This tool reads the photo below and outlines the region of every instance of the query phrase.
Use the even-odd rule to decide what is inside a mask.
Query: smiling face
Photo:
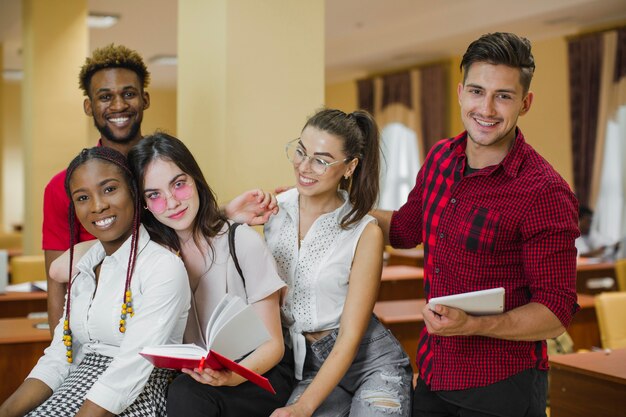
[[[478,149],[485,147],[508,149],[515,136],[515,128],[518,117],[527,113],[532,103],[533,92],[524,93],[520,80],[520,70],[506,65],[495,65],[484,62],[475,62],[469,67],[464,84],[458,84],[458,96],[461,109],[461,115],[464,126],[468,133],[468,146]]]
[[[149,107],[149,94],[143,90],[142,85],[136,73],[128,69],[122,68],[108,68],[95,72],[91,78],[89,96],[84,102],[84,110],[87,115],[93,117],[94,124],[101,134],[104,142],[105,146],[111,146],[121,151],[126,147],[130,149],[141,137],[141,125],[143,117],[143,111]]]
[[[143,180],[143,197],[148,208],[159,222],[175,230],[178,235],[189,236],[193,230],[194,223],[199,210],[200,201],[196,186],[191,176],[182,171],[174,162],[157,158],[150,162],[146,168]]]
[[[296,185],[300,194],[306,196],[314,196],[327,194],[332,195],[336,193],[339,182],[344,175],[351,175],[358,163],[356,158],[346,163],[342,162],[347,158],[343,150],[343,140],[335,135],[311,126],[307,126],[302,132],[298,145],[301,153],[307,155],[302,162],[298,164],[294,164],[294,172],[296,179]],[[327,167],[326,172],[320,175],[315,173],[311,165],[311,158],[315,158],[323,160],[332,165]],[[332,163],[341,161],[335,164]]]
[[[120,169],[111,163],[98,159],[91,159],[75,169],[72,174],[69,183],[71,197],[75,208],[76,216],[85,229],[101,242],[107,255],[114,253],[127,239],[131,235],[134,212],[134,202],[126,178]]]

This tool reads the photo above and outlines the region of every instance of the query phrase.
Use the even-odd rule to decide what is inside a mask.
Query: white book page
[[[270,338],[269,334],[264,324],[251,305],[246,305],[244,309],[231,316],[218,330],[213,332],[209,345],[209,349],[213,350],[230,359],[235,360],[252,351]]]
[[[207,339],[207,345],[210,349],[212,345],[212,340],[215,334],[220,332],[220,329],[234,316],[246,308],[247,304],[238,296],[230,296],[231,298],[228,304],[224,307],[220,313],[214,320],[211,325],[209,330],[209,334]]]
[[[217,305],[212,313],[206,328],[205,331],[205,340],[208,346],[210,346],[210,338],[211,330],[214,326],[215,321],[220,317],[229,304],[233,302],[234,296],[229,294],[225,294]]]
[[[142,349],[141,353],[159,356],[186,358],[197,358],[199,359],[206,356],[207,352],[202,348],[194,344],[167,344],[169,345],[151,346],[147,346]]]

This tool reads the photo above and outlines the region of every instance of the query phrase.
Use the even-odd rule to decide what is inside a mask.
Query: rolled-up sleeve
[[[577,220],[577,200],[571,191],[563,183],[554,183],[548,185],[537,197],[526,217],[522,227],[523,247],[523,262],[525,274],[528,278],[531,297],[530,301],[542,304],[551,310],[566,328],[578,309],[576,289],[576,249],[574,243],[579,234]]]

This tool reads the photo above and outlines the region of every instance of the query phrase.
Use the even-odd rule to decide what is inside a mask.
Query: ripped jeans
[[[337,417],[346,416],[361,417],[389,416],[407,417],[411,414],[412,384],[412,370],[409,358],[393,335],[392,335],[373,314],[354,361],[340,382],[313,415],[317,417]],[[296,401],[312,381],[333,348],[339,329],[335,330],[312,344],[307,342],[307,348],[302,380],[298,382],[288,402],[290,404]]]

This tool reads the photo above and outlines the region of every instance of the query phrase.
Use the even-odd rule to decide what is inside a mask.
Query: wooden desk
[[[626,417],[626,349],[620,349],[608,354],[601,352],[578,353],[554,356],[550,361],[550,413],[551,417]]]
[[[426,303],[425,299],[413,299],[409,300],[404,300],[382,301],[377,302],[374,308],[374,312],[383,324],[390,329],[392,333],[398,340],[411,359],[411,364],[414,369],[414,373],[417,372],[415,362],[420,333],[424,326],[423,317],[421,311]]]
[[[414,266],[402,265],[389,265],[382,268],[381,282],[378,297],[378,301],[385,301],[406,299],[419,298],[424,298],[423,281],[423,268]]]
[[[593,260],[584,258],[579,258],[577,264],[577,293],[592,294],[597,294],[606,291],[616,291],[617,287],[615,269],[615,263],[611,261],[609,262],[597,262]],[[613,285],[608,288],[589,288],[588,283],[591,280],[595,278],[602,278],[604,277],[608,277],[613,279]]]
[[[407,265],[414,266],[423,267],[424,263],[424,253],[423,248],[403,249],[395,249],[390,247],[386,247],[385,251],[387,255],[387,265]]]
[[[0,385],[0,403],[4,402],[21,384],[43,353],[44,349],[50,344],[51,339],[49,329],[36,329],[34,324],[47,321],[39,319],[13,318],[2,318],[0,322],[0,373],[3,381]]]
[[[0,294],[0,318],[25,317],[30,313],[35,312],[47,312],[47,292],[41,291],[36,292],[8,292],[4,294]]]
[[[587,294],[578,294],[578,303],[581,308],[575,315],[567,330],[574,343],[574,349],[589,349],[601,346],[601,342],[595,307],[595,296]]]

